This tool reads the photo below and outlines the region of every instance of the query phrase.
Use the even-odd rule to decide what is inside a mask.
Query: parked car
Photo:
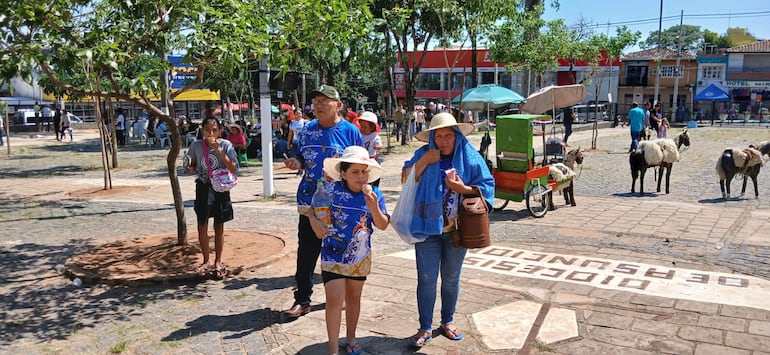
[[[606,120],[610,120],[606,115],[607,107],[603,104],[598,104],[598,118],[597,115],[597,105],[591,104],[593,105],[576,105],[572,106],[573,111],[577,117],[577,121],[573,123],[583,123]],[[555,118],[556,122],[563,122],[563,109],[557,109],[558,112]]]
[[[34,110],[32,109],[18,109],[14,115],[12,125],[36,125]],[[67,114],[71,123],[82,123],[84,122],[82,118],[67,111]]]
[[[82,123],[84,122],[83,119],[69,112],[67,112],[67,115],[71,123]]]

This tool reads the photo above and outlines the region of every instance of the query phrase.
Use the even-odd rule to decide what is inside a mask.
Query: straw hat
[[[463,135],[466,136],[474,131],[475,127],[469,123],[457,123],[454,117],[449,113],[443,112],[433,116],[431,120],[429,128],[420,132],[415,135],[415,138],[423,142],[428,142],[429,140],[430,131],[432,131],[441,128],[457,126]]]
[[[336,158],[326,158],[323,162],[323,169],[327,176],[336,181],[341,181],[341,175],[340,168],[342,162],[367,165],[369,167],[365,170],[369,171],[369,183],[374,182],[382,176],[383,170],[377,161],[369,156],[368,150],[360,146],[348,146],[343,152],[342,157]]]

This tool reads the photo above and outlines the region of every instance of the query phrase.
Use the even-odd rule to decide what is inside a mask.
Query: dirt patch
[[[176,245],[177,238],[175,233],[147,236],[107,243],[69,259],[64,265],[71,276],[80,278],[86,283],[97,283],[120,284],[142,282],[161,282],[199,278],[194,272],[195,267],[201,263],[201,257],[197,236],[194,232],[188,234],[189,244],[182,246]],[[234,230],[225,230],[223,257],[223,261],[228,267],[230,276],[236,275],[245,270],[251,270],[271,263],[286,255],[285,241],[277,236],[252,231]],[[210,264],[214,261],[214,244],[212,235],[210,239],[211,249]]]
[[[88,188],[80,189],[69,192],[69,196],[77,198],[92,198],[105,197],[120,196],[137,192],[143,191],[148,189],[148,187],[140,186],[113,186],[112,189],[96,188]]]

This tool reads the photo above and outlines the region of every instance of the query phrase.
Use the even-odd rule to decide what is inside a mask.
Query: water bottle
[[[331,232],[332,229],[332,224],[331,207],[332,201],[330,196],[326,190],[322,179],[317,179],[317,188],[311,199],[311,206],[313,209],[316,217],[324,223]]]

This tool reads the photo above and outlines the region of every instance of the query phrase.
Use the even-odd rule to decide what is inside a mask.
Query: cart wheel
[[[541,184],[539,180],[535,180],[526,193],[526,206],[531,215],[536,218],[543,217],[547,213],[549,206],[549,190],[546,186]]]
[[[494,203],[493,210],[498,212],[503,210],[507,205],[509,201],[509,200],[497,198],[494,198]]]

